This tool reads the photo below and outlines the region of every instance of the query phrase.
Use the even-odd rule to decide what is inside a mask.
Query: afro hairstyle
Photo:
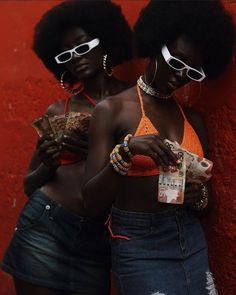
[[[147,6],[142,10],[134,28],[134,36],[137,52],[140,57],[152,57],[156,55],[164,44],[169,44],[181,36],[185,36],[189,41],[193,43],[200,52],[203,58],[203,68],[208,78],[215,78],[222,73],[230,61],[234,52],[235,32],[235,27],[231,15],[224,8],[220,1],[216,0],[207,1],[175,0],[151,0]]]
[[[32,49],[42,61],[48,70],[52,72],[59,81],[61,75],[65,70],[65,66],[61,64],[57,64],[54,58],[58,53],[58,49],[62,46],[62,39],[65,32],[74,27],[80,27],[92,37],[100,39],[100,43],[104,51],[109,57],[109,61],[114,66],[119,64],[126,60],[130,59],[132,55],[132,32],[126,20],[121,11],[120,7],[109,0],[66,0],[45,13],[35,27]]]

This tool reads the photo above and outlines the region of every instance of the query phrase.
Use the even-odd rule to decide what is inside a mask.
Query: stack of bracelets
[[[116,172],[122,175],[126,175],[132,164],[131,161],[125,162],[120,153],[120,148],[122,147],[126,157],[130,160],[131,160],[132,156],[133,156],[128,147],[129,141],[132,136],[133,135],[129,134],[124,138],[124,141],[122,145],[120,144],[116,145],[110,155],[110,162]]]
[[[201,184],[201,195],[202,193],[201,199],[194,204],[193,209],[198,210],[196,211],[200,211],[207,207],[208,203],[208,191],[205,185],[203,184]]]

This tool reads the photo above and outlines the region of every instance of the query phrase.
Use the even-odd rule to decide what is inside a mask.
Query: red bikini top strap
[[[96,104],[97,104],[95,100],[90,97],[90,96],[83,92],[82,94],[87,100],[88,98],[88,100],[92,105],[96,106]],[[64,106],[64,113],[68,112],[68,109],[70,98],[69,96],[68,98],[66,98]]]
[[[181,106],[180,104],[176,102],[180,110],[185,121],[187,121],[187,119],[182,107]]]
[[[84,97],[88,99],[88,100],[92,105],[96,106],[96,104],[97,104],[95,100],[85,93],[84,92],[82,93]]]
[[[66,98],[64,106],[64,113],[68,112],[68,107],[70,99],[70,97]]]

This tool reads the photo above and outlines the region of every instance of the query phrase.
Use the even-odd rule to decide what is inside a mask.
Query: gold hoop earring
[[[113,70],[111,67],[110,71],[108,70],[107,65],[107,59],[108,55],[106,54],[104,55],[103,56],[103,68],[106,74],[110,77],[113,75]]]
[[[148,83],[146,77],[146,73],[144,73],[144,79],[145,83],[149,86],[151,86],[154,81],[156,77],[157,69],[157,58],[155,58],[155,68],[153,77],[150,83]]]
[[[61,75],[60,82],[60,84],[63,90],[72,94],[76,95],[80,93],[84,90],[84,87],[82,83],[78,88],[73,88],[75,89],[67,87],[64,83],[64,77],[67,72],[68,71],[64,71]]]

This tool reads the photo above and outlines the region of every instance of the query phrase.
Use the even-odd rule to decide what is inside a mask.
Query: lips
[[[75,72],[83,70],[87,67],[88,64],[86,63],[82,64],[79,64],[74,66],[73,69]]]

